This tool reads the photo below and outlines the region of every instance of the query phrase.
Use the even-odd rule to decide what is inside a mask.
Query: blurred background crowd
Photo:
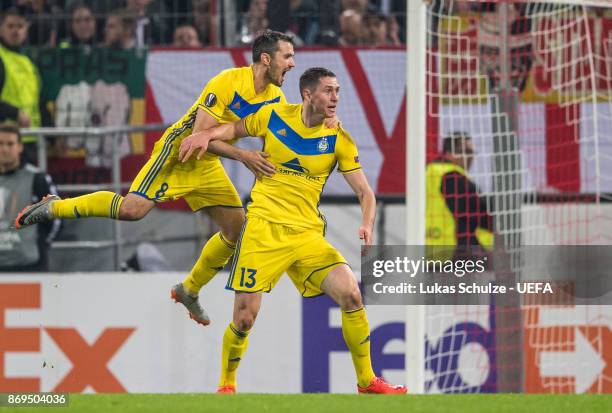
[[[229,0],[100,0],[96,1],[66,0],[3,0],[2,11],[12,8],[18,9],[28,20],[27,45],[34,46],[67,47],[76,46],[102,46],[125,49],[160,45],[179,47],[233,46],[250,43],[254,35],[262,30],[270,29],[291,33],[296,37],[297,45],[400,45],[404,40],[404,24],[407,2],[399,0]]]
[[[119,267],[112,262],[131,253],[113,255],[108,240],[119,235],[109,225],[93,225],[81,228],[79,221],[70,222],[59,231],[59,223],[29,235],[38,241],[37,256],[24,257],[23,251],[31,251],[32,242],[10,230],[12,222],[20,207],[58,189],[64,197],[90,189],[92,184],[106,186],[119,170],[112,162],[121,158],[120,182],[129,182],[145,159],[147,136],[137,130],[139,125],[162,123],[160,119],[149,119],[151,99],[145,99],[145,71],[148,56],[160,49],[178,49],[201,52],[207,48],[248,47],[256,36],[268,28],[293,35],[296,47],[322,47],[349,46],[402,48],[407,2],[400,0],[98,0],[0,0],[0,127],[9,128],[0,135],[0,271],[93,270]],[[185,220],[176,236],[164,234],[164,242],[177,242],[176,254],[170,253],[176,263],[192,261],[189,243],[211,230],[208,223],[194,225],[193,219],[178,215],[172,221]],[[87,260],[75,260],[72,248],[82,240],[97,240],[103,244],[91,244],[98,254],[89,254]],[[66,133],[64,127],[78,128],[113,127],[124,128],[128,133]],[[142,237],[120,241],[122,245],[138,245]],[[53,240],[55,251],[47,261],[47,252]],[[197,93],[206,80],[201,80],[191,93]],[[40,127],[55,127],[52,132],[40,132]],[[152,226],[159,229],[165,219]],[[159,130],[152,132],[157,140]],[[204,224],[205,230],[194,229]]]

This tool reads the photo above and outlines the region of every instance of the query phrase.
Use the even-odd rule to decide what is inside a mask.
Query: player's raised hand
[[[360,226],[358,231],[359,235],[359,238],[363,241],[366,246],[372,245],[373,241],[372,231],[371,227],[365,226],[361,225],[363,226]]]
[[[333,117],[324,119],[324,126],[327,128],[331,129],[342,126],[341,125],[341,122],[337,116],[335,116]]]
[[[264,176],[273,176],[276,171],[276,169],[274,165],[266,159],[270,156],[269,154],[261,151],[244,151],[240,159],[243,164],[252,172],[253,172],[257,179],[260,179]]]
[[[208,147],[210,139],[210,134],[206,131],[190,135],[184,139],[181,143],[179,150],[179,162],[186,162],[191,157],[193,153],[197,151],[197,155],[196,157],[198,160],[202,158]]]

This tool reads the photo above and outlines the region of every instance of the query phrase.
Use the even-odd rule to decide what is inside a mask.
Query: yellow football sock
[[[370,353],[370,335],[369,324],[366,316],[364,307],[359,309],[347,312],[342,311],[342,331],[344,339],[350,351],[356,372],[359,387],[367,387],[375,376],[372,367]]]
[[[51,211],[54,218],[65,218],[72,219],[86,217],[106,217],[118,220],[119,210],[124,198],[120,195],[109,191],[100,191],[73,198],[69,198],[52,202],[51,205]]]
[[[227,263],[229,259],[234,253],[236,245],[225,239],[221,233],[218,232],[210,238],[204,247],[199,258],[189,274],[183,281],[184,287],[194,294],[198,294],[201,288],[209,282]]]
[[[236,372],[242,356],[247,348],[249,332],[241,332],[232,321],[226,329],[223,338],[221,376],[219,386],[236,385]]]

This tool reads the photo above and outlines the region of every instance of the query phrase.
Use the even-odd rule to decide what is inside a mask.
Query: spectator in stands
[[[200,43],[204,46],[215,46],[217,45],[213,38],[213,34],[216,30],[216,24],[215,17],[210,10],[210,0],[193,0],[192,5],[193,24],[196,29]]]
[[[292,0],[290,3],[290,18],[289,31],[303,40],[304,44],[314,44],[319,36],[319,28],[320,30],[319,17],[320,11],[319,2],[312,0]]]
[[[0,22],[0,121],[10,120],[22,127],[41,127],[41,113],[46,112],[42,107],[41,92],[41,82],[38,69],[28,56],[22,53],[21,49],[27,38],[28,22],[23,14],[17,8],[11,8],[3,13]],[[36,159],[36,138],[32,136],[23,138],[26,153],[29,159]]]
[[[19,129],[13,125],[2,124],[0,128],[0,272],[21,272],[48,271],[48,265],[47,253],[51,242],[58,233],[61,221],[55,220],[39,224],[33,227],[16,232],[10,228],[18,212],[19,206],[24,203],[37,202],[49,193],[56,194],[56,189],[48,175],[39,172],[33,165],[21,163],[21,155],[23,148]]]
[[[161,18],[165,14],[164,3],[159,1],[155,6],[155,11],[151,12],[151,7],[152,0],[126,0],[126,4],[125,11],[135,22],[134,34],[135,38],[135,47],[140,48],[156,44],[168,43],[166,32],[166,26]]]
[[[387,17],[375,7],[368,7],[367,11],[363,18],[363,43],[376,46],[381,45],[385,45],[388,43],[387,38],[388,31],[387,24]]]
[[[54,4],[45,0],[17,0],[15,3],[30,22],[28,44],[35,46],[46,46],[55,47],[58,39],[58,22],[54,16],[60,15],[62,12],[60,8]]]
[[[318,2],[319,16],[318,20],[319,26],[319,31],[317,39],[317,43],[327,46],[332,46],[337,45],[339,33],[338,26],[338,17],[340,14],[340,5],[339,1],[335,1],[331,2]]]
[[[265,31],[268,27],[267,11],[268,7],[268,0],[251,0],[248,11],[242,18],[242,22],[238,41],[242,44],[251,44],[253,39],[259,34]]]
[[[402,44],[404,42],[404,38],[407,1],[405,0],[369,0],[369,8],[373,7],[385,16],[388,16],[387,23],[388,30],[387,37],[387,44],[398,45]],[[430,10],[435,10],[437,0],[427,0],[430,5]],[[445,3],[457,4],[459,2],[449,2],[446,0]]]
[[[239,42],[245,44],[250,44],[254,37],[268,30],[278,31],[291,37],[295,48],[305,45],[299,34],[299,29],[294,18],[295,9],[304,3],[313,1],[311,0],[277,0],[270,4],[268,0],[250,0],[247,12],[243,14]],[[274,7],[268,7],[270,5]]]
[[[80,0],[52,0],[58,2],[63,2],[63,8],[68,12],[80,5],[85,5],[89,8],[96,20],[96,34],[95,36],[98,40],[103,39],[103,33],[104,25],[107,15],[126,6],[126,0],[100,0],[96,1]],[[65,36],[61,37],[62,39],[68,37],[70,32],[70,27],[67,25],[71,22],[68,21],[59,26],[61,29],[65,25]]]
[[[76,3],[71,12],[70,36],[60,42],[60,47],[64,48],[73,47],[93,47],[96,43],[96,21],[90,8],[84,3]]]
[[[106,21],[104,29],[104,40],[103,45],[106,47],[124,50],[134,48],[136,44],[135,37],[135,29],[136,25],[134,19],[126,14],[123,10],[118,10],[108,15]]]
[[[341,0],[341,10],[343,11],[350,10],[354,10],[361,15],[364,15],[368,6],[368,0]]]
[[[463,250],[475,247],[486,250],[492,249],[494,241],[493,232],[493,220],[488,211],[486,199],[480,196],[479,191],[475,183],[468,177],[467,173],[473,161],[474,147],[470,136],[464,132],[454,132],[443,139],[443,148],[441,156],[429,164],[426,169],[426,245],[453,247]]]
[[[196,30],[192,25],[185,24],[178,26],[175,30],[173,38],[173,46],[178,47],[197,48],[202,46],[198,38],[198,35]]]
[[[401,26],[395,16],[389,16],[387,20],[387,44],[394,45],[402,45],[401,36]]]
[[[396,19],[392,16],[388,17],[375,6],[369,6],[363,20],[364,44],[376,46],[387,45],[400,45],[401,43],[399,36],[400,27]]]
[[[501,67],[499,46],[501,42],[501,32],[500,28],[502,24],[507,24],[510,65],[510,84],[521,92],[525,89],[533,61],[533,37],[531,33],[531,11],[534,5],[521,3],[511,4],[507,7],[507,15],[503,15],[501,9],[494,2],[485,2],[483,3],[469,3],[471,10],[479,12],[477,39],[480,61],[479,68],[482,73],[488,76],[490,90],[495,90],[499,87],[502,74]]]
[[[471,5],[466,2],[450,2],[442,0],[432,0],[429,9],[428,16],[429,20],[428,24],[430,28],[430,34],[428,38],[434,48],[438,43],[440,34],[440,21],[446,16],[452,16],[471,9]]]
[[[361,44],[363,40],[362,19],[362,15],[354,9],[347,9],[341,13],[339,20],[340,24],[340,36],[337,43],[341,46],[352,46]]]

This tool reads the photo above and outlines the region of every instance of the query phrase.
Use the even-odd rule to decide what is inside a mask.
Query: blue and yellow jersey
[[[177,121],[167,130],[162,139],[166,139],[169,134],[174,134],[174,141],[180,141],[191,134],[196,117],[197,109],[201,108],[215,118],[221,124],[233,122],[256,112],[263,106],[274,103],[286,103],[285,97],[281,89],[270,83],[259,95],[255,91],[252,66],[224,70],[210,80],[207,84],[197,100],[182,118]],[[217,159],[218,156],[207,152],[203,159]]]
[[[325,220],[318,207],[322,190],[333,169],[338,165],[338,171],[342,173],[350,173],[361,169],[356,145],[348,133],[340,127],[330,129],[322,125],[310,128],[304,125],[301,118],[302,104],[277,104],[267,106],[245,118],[245,127],[250,136],[259,136],[264,138],[264,151],[270,154],[268,160],[276,166],[277,172],[271,177],[264,177],[256,182],[251,193],[252,202],[248,208],[248,216],[257,216],[271,222],[299,228],[325,230]]]

